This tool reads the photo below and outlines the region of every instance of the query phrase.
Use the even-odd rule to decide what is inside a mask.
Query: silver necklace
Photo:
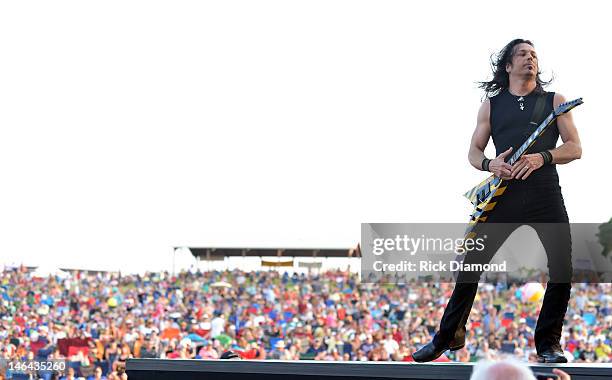
[[[521,96],[516,100],[519,102],[519,107],[522,112],[524,109],[524,98],[525,97]]]

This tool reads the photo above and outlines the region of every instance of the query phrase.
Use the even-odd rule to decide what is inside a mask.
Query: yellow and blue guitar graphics
[[[494,175],[492,175],[464,194],[475,207],[468,224],[465,238],[473,238],[476,234],[472,231],[478,223],[486,222],[487,218],[487,213],[494,209],[497,202],[504,193],[507,187],[505,181]],[[583,103],[582,98],[579,98],[572,101],[566,102],[561,104],[549,114],[546,118],[513,155],[507,161],[508,164],[512,165],[518,161],[525,152],[545,130],[558,117]]]

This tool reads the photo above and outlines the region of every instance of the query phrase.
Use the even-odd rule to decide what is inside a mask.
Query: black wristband
[[[539,153],[542,155],[544,161],[544,165],[547,165],[552,163],[552,158],[553,160],[552,154],[548,151],[543,151]]]
[[[483,160],[481,164],[481,167],[483,171],[489,171],[489,165],[491,160],[487,158],[483,159]]]

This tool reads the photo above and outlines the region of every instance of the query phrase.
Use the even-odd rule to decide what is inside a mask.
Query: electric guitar
[[[464,194],[475,207],[468,224],[465,238],[473,238],[476,234],[472,231],[478,223],[486,222],[487,218],[487,213],[493,210],[498,200],[503,194],[507,187],[506,181],[494,175],[492,175]],[[512,165],[518,161],[525,152],[554,120],[558,117],[583,103],[582,98],[560,104],[557,108],[552,111],[546,118],[521,146],[507,161],[508,164]]]

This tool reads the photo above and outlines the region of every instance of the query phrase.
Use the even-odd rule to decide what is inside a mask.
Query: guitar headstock
[[[555,116],[559,116],[568,112],[572,109],[582,104],[583,104],[582,98],[580,98],[560,104],[554,111]]]

